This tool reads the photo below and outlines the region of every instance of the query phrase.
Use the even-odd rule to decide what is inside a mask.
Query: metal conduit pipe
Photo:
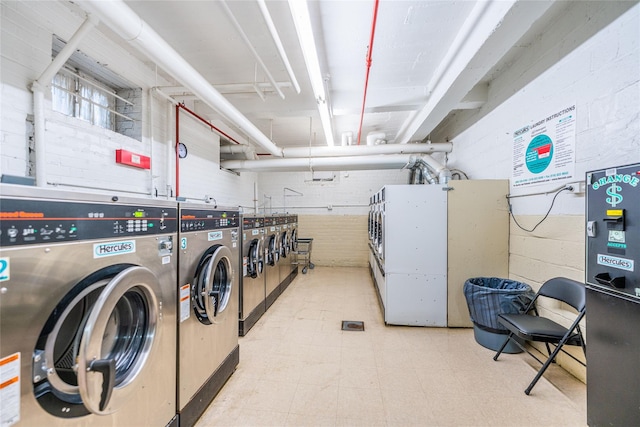
[[[367,156],[381,154],[428,154],[436,152],[442,152],[449,153],[453,150],[453,145],[450,141],[445,143],[413,144],[388,144],[369,146],[363,145],[339,146],[286,147],[282,149],[283,157],[287,158],[310,157],[327,157],[334,156],[338,157],[345,156]]]
[[[172,184],[174,181],[174,177],[173,173],[175,170],[175,149],[171,135],[172,133],[172,121],[171,119],[175,109],[175,105],[171,103],[166,103],[166,125],[165,129],[166,147],[166,193],[168,197],[173,197],[173,188]]]
[[[439,183],[438,177],[432,173],[426,163],[420,161],[418,169],[420,172],[422,183],[426,180],[429,184],[435,184]]]
[[[46,167],[45,121],[45,97],[44,92],[51,83],[53,78],[75,51],[86,34],[96,26],[99,21],[95,16],[89,14],[86,19],[72,36],[64,47],[46,68],[37,80],[32,83],[31,90],[33,92],[34,112],[34,132],[36,164],[36,184],[39,188],[47,186]]]
[[[256,171],[260,172],[269,171],[308,171],[309,169],[319,171],[337,171],[399,169],[405,168],[409,164],[415,164],[416,160],[416,156],[409,154],[394,154],[390,155],[355,156],[345,157],[274,158],[257,160],[229,160],[221,162],[221,167],[231,170],[238,171]],[[426,158],[431,157],[428,155],[417,157],[420,158]]]
[[[281,150],[250,121],[225,98],[219,92],[161,37],[132,10],[121,0],[104,1],[98,0],[85,0],[77,3],[86,11],[96,15],[115,32],[137,48],[166,71],[186,88],[244,132],[258,145],[274,156],[281,156]]]
[[[439,183],[444,184],[448,183],[451,178],[451,172],[443,165],[427,154],[426,156],[414,157],[409,161],[405,167],[411,169],[413,173],[410,175],[411,183],[423,183],[425,179],[429,184],[435,184]]]

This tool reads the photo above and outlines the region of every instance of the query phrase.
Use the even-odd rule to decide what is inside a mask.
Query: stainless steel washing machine
[[[242,275],[240,279],[239,300],[239,335],[244,336],[255,324],[266,311],[266,294],[265,281],[264,240],[265,236],[264,217],[258,215],[242,216],[242,248],[241,253]]]
[[[283,215],[278,218],[278,222],[280,223],[280,238],[279,236],[280,248],[279,277],[280,282],[279,286],[281,295],[289,285],[292,279],[291,274],[292,261],[293,255],[291,252],[291,219],[290,215]]]
[[[265,216],[265,229],[266,231],[264,244],[265,250],[265,275],[266,297],[266,306],[267,310],[273,304],[280,294],[279,262],[280,260],[280,227],[278,224],[278,216]]]
[[[193,426],[234,371],[239,361],[238,329],[239,247],[239,233],[240,217],[238,209],[231,208],[209,207],[203,204],[179,204],[179,259],[178,282],[179,286],[178,361],[178,409],[180,426]]]
[[[175,421],[176,405],[175,391],[176,375],[176,257],[173,250],[177,224],[176,205],[157,201],[84,194],[21,186],[1,185],[0,190],[0,378],[1,425],[6,426],[164,426]]]

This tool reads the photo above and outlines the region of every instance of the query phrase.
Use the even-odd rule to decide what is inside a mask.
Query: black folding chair
[[[524,393],[528,395],[532,389],[551,363],[555,362],[556,355],[561,351],[586,367],[586,364],[563,349],[563,345],[581,346],[586,357],[586,345],[580,328],[579,323],[585,315],[585,302],[586,296],[584,284],[567,278],[557,277],[549,280],[543,284],[524,314],[498,314],[498,321],[510,331],[506,340],[493,359],[496,361],[510,340],[516,344],[543,365]],[[535,304],[539,296],[543,296],[564,302],[577,310],[578,314],[571,327],[567,328],[548,318],[541,317],[536,308]],[[515,338],[517,337],[526,342],[544,342],[548,353],[548,358],[544,363]],[[555,347],[551,352],[550,343]]]

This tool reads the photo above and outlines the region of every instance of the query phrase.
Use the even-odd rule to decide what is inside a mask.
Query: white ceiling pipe
[[[220,4],[227,14],[231,22],[234,26],[250,51],[263,70],[267,78],[270,82],[273,88],[277,92],[281,99],[285,99],[285,95],[281,90],[275,79],[268,69],[266,65],[242,28],[242,27],[233,14],[231,10],[228,6],[224,0]]]
[[[282,149],[283,157],[290,158],[304,157],[357,156],[366,156],[384,154],[428,154],[436,152],[440,152],[451,153],[453,146],[451,142],[446,143],[420,144],[388,144],[368,146],[364,145],[336,146],[286,147]]]
[[[411,163],[415,163],[415,156],[408,154],[396,154],[393,155],[355,156],[351,157],[327,157],[305,158],[275,158],[256,160],[229,160],[221,162],[221,167],[236,171],[255,171],[259,172],[274,171],[307,171],[311,169],[319,171],[327,171],[400,169]],[[422,159],[431,157],[429,155],[421,156]]]
[[[249,145],[245,145],[241,144],[242,145],[232,145],[220,146],[220,154],[244,154],[247,158],[252,160],[259,159],[253,147]]]
[[[344,146],[350,146],[352,141],[353,133],[351,132],[343,132],[341,135],[341,145]]]
[[[383,132],[371,132],[367,134],[366,140],[366,144],[367,146],[371,146],[376,145],[376,142],[380,141],[384,141],[387,135]]]
[[[444,59],[439,65],[436,70],[428,85],[429,98],[432,98],[434,91],[441,82],[444,76],[447,72],[451,73],[451,65],[454,59],[460,56],[465,44],[469,44],[471,39],[475,43],[479,37],[474,38],[470,38],[469,35],[478,28],[482,28],[479,24],[493,0],[481,2],[477,2],[467,17],[447,52]],[[396,142],[403,144],[408,143],[410,139],[417,131],[424,121],[426,113],[428,115],[427,107],[428,103],[412,115],[403,125],[399,131],[396,138]]]
[[[419,158],[430,167],[434,170],[435,173],[439,175],[445,168],[445,166],[440,163],[432,157],[427,155],[428,156],[422,156]]]
[[[77,2],[84,10],[97,16],[117,34],[135,46],[166,71],[209,106],[218,112],[227,120],[242,130],[258,145],[274,156],[281,156],[281,150],[225,98],[200,74],[161,37],[132,10],[121,0],[104,1],[98,0],[84,0]]]

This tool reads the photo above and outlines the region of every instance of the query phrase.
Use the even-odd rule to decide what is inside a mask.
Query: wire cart
[[[292,264],[297,265],[303,265],[302,271],[303,275],[307,273],[308,269],[312,269],[316,266],[311,262],[311,252],[312,248],[313,238],[297,238],[297,248],[293,253],[296,255],[295,260]]]

